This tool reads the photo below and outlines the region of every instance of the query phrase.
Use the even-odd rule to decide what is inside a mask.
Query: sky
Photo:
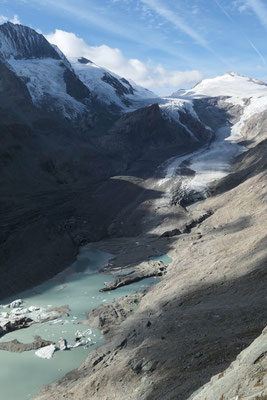
[[[67,57],[85,56],[95,63],[162,95],[170,94],[178,89],[191,87],[202,79],[213,77],[230,71],[267,81],[267,0],[61,0],[0,0],[0,24],[8,20],[29,26],[46,36],[51,43],[57,44]]]

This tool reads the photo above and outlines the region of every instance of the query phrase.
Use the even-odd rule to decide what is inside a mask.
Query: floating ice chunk
[[[83,336],[87,335],[91,335],[92,334],[92,330],[90,329],[87,330],[83,332]]]
[[[54,353],[56,350],[56,346],[52,344],[48,346],[46,346],[36,351],[35,353],[38,357],[46,359],[50,359],[52,358]]]
[[[31,312],[32,312],[40,310],[40,307],[32,306],[31,306],[27,309]]]
[[[84,336],[83,333],[78,330],[75,332],[75,335],[76,339],[79,339],[83,337]]]
[[[26,308],[19,307],[17,308],[13,308],[10,313],[13,315],[19,315],[24,314],[29,312],[30,311]]]
[[[50,322],[50,325],[58,324],[62,322],[62,319],[57,319],[55,320]]]

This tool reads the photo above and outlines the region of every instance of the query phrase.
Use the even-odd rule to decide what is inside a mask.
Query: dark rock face
[[[82,57],[78,59],[78,62],[82,64],[89,64],[87,63],[92,64],[93,64],[93,62],[84,57]]]
[[[26,114],[33,112],[34,108],[32,102],[31,97],[25,85],[15,74],[15,73],[8,69],[4,62],[0,61],[0,114],[2,114],[2,123],[8,123],[12,122],[14,124],[24,120],[27,118]]]
[[[134,94],[132,86],[130,85],[129,89],[128,89],[116,78],[110,74],[106,72],[102,78],[102,80],[110,85],[116,89],[116,92],[119,96],[123,96],[129,94]],[[129,84],[128,80],[127,83],[128,84]]]
[[[102,136],[98,139],[98,143],[101,148],[109,150],[109,154],[120,155],[125,161],[130,162],[153,150],[163,151],[167,148],[171,149],[176,146],[185,149],[190,146],[191,148],[197,143],[192,143],[192,139],[185,128],[181,125],[168,120],[163,117],[161,110],[158,104],[153,105],[136,110],[136,111],[125,114],[119,119],[116,122],[107,135]],[[196,122],[199,138],[198,147],[209,138],[210,134],[200,122]],[[194,119],[187,115],[187,123]]]
[[[82,101],[85,99],[90,97],[90,91],[70,69],[66,68],[64,72],[64,80],[66,84],[66,87],[67,93],[78,101]]]
[[[0,43],[0,52],[4,52],[5,55],[14,55],[18,59],[46,58],[47,57],[55,59],[60,59],[60,57],[53,47],[49,43],[43,36],[32,29],[25,26],[12,24],[10,21],[0,26],[0,34],[2,33],[5,37],[9,48],[6,53],[5,47]],[[16,54],[11,54],[13,49],[13,52]],[[8,54],[9,50],[11,53]]]
[[[124,82],[123,83],[128,85],[132,93],[133,94],[135,90],[132,86],[129,81],[124,78],[119,79],[122,81],[120,82]]]

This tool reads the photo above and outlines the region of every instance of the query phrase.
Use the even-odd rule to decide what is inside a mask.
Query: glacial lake
[[[3,305],[21,297],[24,302],[23,306],[55,307],[67,304],[71,309],[69,317],[61,317],[59,323],[48,322],[40,324],[35,324],[28,328],[9,333],[2,337],[0,341],[5,342],[15,339],[24,343],[31,343],[38,334],[42,339],[54,341],[56,344],[61,337],[68,340],[68,344],[75,344],[75,332],[78,330],[83,332],[90,328],[92,332],[90,337],[94,343],[88,348],[80,347],[64,351],[56,351],[52,359],[48,360],[37,357],[34,350],[21,353],[14,353],[6,351],[0,351],[0,381],[1,399],[20,400],[28,400],[37,394],[40,387],[62,377],[68,372],[80,366],[85,360],[89,352],[104,343],[104,339],[98,330],[94,329],[87,325],[76,324],[86,319],[86,312],[104,303],[108,303],[122,296],[131,294],[145,287],[153,285],[157,282],[157,278],[148,278],[116,290],[102,293],[98,290],[104,287],[104,282],[114,279],[112,276],[97,272],[106,265],[112,256],[103,252],[84,248],[80,252],[75,263],[69,268],[48,281],[32,289],[23,292],[14,297],[2,300]],[[172,260],[166,255],[154,258],[162,261],[167,264]],[[9,311],[0,307],[0,312]]]

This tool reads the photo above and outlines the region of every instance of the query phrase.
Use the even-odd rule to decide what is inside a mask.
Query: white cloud
[[[67,32],[60,30],[56,30],[55,32],[46,36],[49,42],[56,44],[67,57],[85,57],[102,67],[106,68],[123,77],[134,80],[138,84],[151,89],[176,89],[182,86],[194,83],[202,79],[202,74],[196,70],[185,71],[173,70],[168,70],[159,65],[154,66],[143,62],[135,58],[129,59],[125,57],[120,49],[110,47],[105,45],[97,46],[88,46],[84,40],[78,37],[73,33]]]
[[[9,18],[3,15],[0,15],[0,24],[2,24],[9,21],[15,24],[21,24],[20,20],[19,19],[18,15],[14,15],[13,18]]]
[[[18,15],[14,15],[13,19],[11,19],[11,22],[15,24],[21,24],[20,19],[19,21],[19,16]]]

